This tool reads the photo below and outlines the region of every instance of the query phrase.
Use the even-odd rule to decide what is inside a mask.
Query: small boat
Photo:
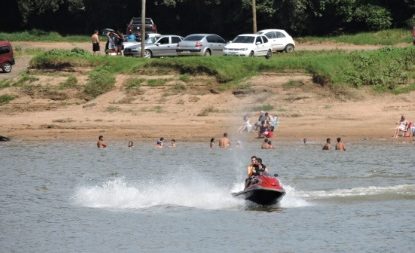
[[[243,196],[245,200],[248,200],[260,205],[273,205],[278,203],[282,198],[285,194],[285,190],[279,181],[276,174],[273,176],[266,174],[254,176],[249,178],[246,186],[244,190],[240,192],[234,193],[233,192],[233,196]]]

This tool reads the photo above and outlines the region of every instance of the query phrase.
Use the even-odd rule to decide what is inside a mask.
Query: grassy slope
[[[86,52],[78,51],[53,50],[34,57],[31,63],[31,67],[40,69],[45,68],[58,68],[84,66],[91,66],[97,71],[104,71],[112,75],[119,73],[127,73],[131,74],[151,68],[157,71],[164,71],[164,69],[174,70],[184,74],[206,74],[215,76],[217,80],[224,88],[237,86],[240,81],[263,71],[300,71],[313,74],[316,82],[325,85],[339,86],[351,84],[355,86],[370,85],[392,90],[411,84],[415,78],[415,48],[409,47],[407,48],[386,48],[372,51],[356,52],[331,51],[327,52],[298,52],[291,54],[277,54],[269,60],[262,58],[228,57],[182,57],[155,59],[148,59],[120,57],[93,56]]]
[[[295,39],[299,42],[325,42],[327,41],[344,43],[360,45],[392,45],[402,43],[409,43],[412,41],[411,34],[411,30],[399,29],[392,29],[375,32],[366,32],[354,34],[347,34],[336,36],[328,36],[318,37],[308,36]]]

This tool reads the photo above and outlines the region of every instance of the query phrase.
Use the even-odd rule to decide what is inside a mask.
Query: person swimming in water
[[[104,141],[104,139],[102,135],[101,134],[98,138],[97,145],[98,148],[106,148],[107,146],[107,145]]]
[[[164,139],[162,136],[158,141],[157,139],[156,146],[156,147],[161,148],[163,148],[164,144]]]

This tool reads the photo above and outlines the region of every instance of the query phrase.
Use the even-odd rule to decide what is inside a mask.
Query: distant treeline
[[[328,35],[366,31],[373,31],[390,28],[406,28],[415,25],[415,0],[256,0],[258,30],[266,28],[283,28],[295,36],[316,35]],[[1,2],[0,31],[12,32],[22,30],[38,29],[48,31],[56,31],[62,34],[90,34],[93,30],[109,27],[125,32],[126,26],[132,16],[140,16],[141,10],[141,0],[125,0],[121,1],[107,0],[9,0]],[[167,33],[184,35],[197,32],[213,32],[221,35],[226,38],[231,38],[239,33],[252,32],[252,0],[147,0],[146,11],[148,17],[152,17],[156,23],[160,33]]]

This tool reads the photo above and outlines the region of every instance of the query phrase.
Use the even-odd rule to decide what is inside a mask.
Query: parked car
[[[178,43],[183,40],[183,37],[176,35],[163,35],[159,37],[152,43],[148,43],[145,45],[145,49],[144,56],[146,58],[158,57],[167,56],[177,56],[176,48]],[[136,47],[132,48],[131,52],[132,52],[134,56],[140,56],[141,52],[141,43],[139,43]],[[125,52],[125,48],[124,51],[124,55],[126,55]]]
[[[277,29],[266,29],[258,32],[256,33],[261,34],[267,36],[267,37],[270,41],[273,50],[271,51],[276,52],[283,52],[281,51],[289,52],[293,52],[295,48],[295,43],[293,39],[285,30]]]
[[[15,63],[12,46],[10,42],[6,41],[0,41],[0,67],[3,71],[3,72],[7,73],[11,72],[12,68],[12,64],[13,66]]]
[[[144,57],[148,58],[164,56],[177,56],[177,52],[176,51],[178,43],[182,41],[183,37],[176,35],[164,35],[157,39],[157,41],[153,44],[149,44],[149,45],[145,47]]]
[[[192,34],[185,37],[183,41],[179,42],[176,50],[178,55],[202,55],[206,56],[215,55],[222,55],[224,46],[227,44],[224,39],[218,35],[214,34]]]
[[[242,34],[237,36],[236,36],[234,40],[230,42],[224,47],[223,52],[225,56],[229,56],[233,55],[240,56],[264,56],[269,59],[272,55],[272,49],[271,44],[268,39],[265,35],[255,34]]]
[[[142,24],[141,23],[141,17],[132,17],[128,25],[127,26],[126,33],[127,35],[130,31],[131,32],[135,34],[139,34],[141,31]],[[152,18],[145,18],[145,31],[150,33],[157,33],[157,27]]]
[[[141,48],[141,38],[139,37],[137,37],[137,41],[135,42],[123,42],[124,51],[124,56],[140,56]],[[161,34],[155,33],[147,33],[146,36],[145,45],[154,44],[161,36]]]

